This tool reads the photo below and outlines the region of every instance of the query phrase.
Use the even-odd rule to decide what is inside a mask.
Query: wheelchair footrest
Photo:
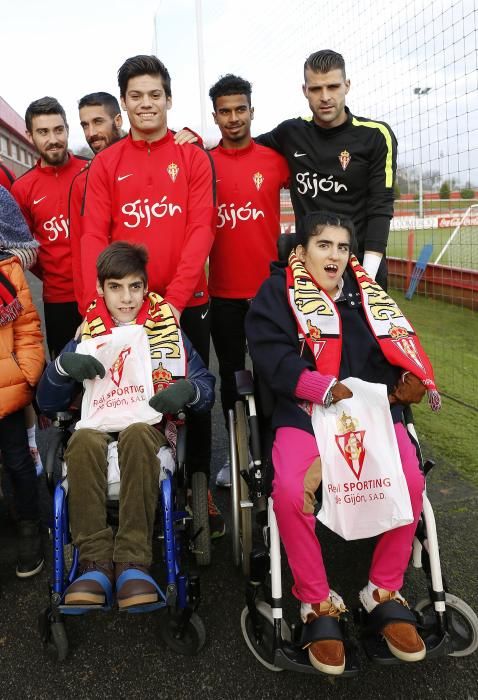
[[[155,611],[166,607],[166,601],[160,600],[155,603],[151,603],[142,605],[128,607],[126,608],[120,609],[120,612],[124,612],[134,614],[146,613]]]
[[[101,605],[66,605],[62,604],[58,606],[58,610],[63,614],[68,615],[80,615],[85,614],[90,612],[99,611],[107,612],[111,610],[111,606]]]

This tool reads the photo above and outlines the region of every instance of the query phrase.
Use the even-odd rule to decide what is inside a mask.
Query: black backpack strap
[[[343,641],[344,638],[342,632],[338,619],[330,616],[323,616],[317,618],[310,622],[303,625],[300,642],[301,647],[304,648],[312,643],[312,642],[324,640],[332,640]]]
[[[417,626],[417,620],[413,612],[409,609],[395,600],[391,600],[377,605],[371,612],[368,618],[367,631],[379,634],[386,625],[395,622],[403,622]]]

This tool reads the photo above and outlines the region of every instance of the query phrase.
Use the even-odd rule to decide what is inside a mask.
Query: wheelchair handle
[[[278,260],[283,262],[287,261],[290,254],[295,243],[295,238],[294,234],[290,233],[281,233],[277,241],[277,246]]]

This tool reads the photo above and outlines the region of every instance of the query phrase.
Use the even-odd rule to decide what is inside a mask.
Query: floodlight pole
[[[421,107],[420,98],[422,95],[426,95],[431,91],[431,87],[422,88],[418,87],[414,89],[414,93],[418,98],[419,134],[419,157],[420,161],[419,166],[419,191],[418,195],[419,205],[419,218],[423,219],[424,214],[423,207],[423,178],[422,155],[422,147],[421,124]]]

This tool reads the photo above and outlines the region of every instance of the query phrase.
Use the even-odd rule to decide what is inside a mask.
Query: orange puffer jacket
[[[40,319],[33,303],[28,285],[21,267],[18,261],[14,256],[0,261],[0,271],[14,285],[23,310],[15,320],[0,326],[0,419],[26,406],[32,401],[33,389],[40,379],[44,367],[45,359],[43,344],[43,338],[40,328]]]

